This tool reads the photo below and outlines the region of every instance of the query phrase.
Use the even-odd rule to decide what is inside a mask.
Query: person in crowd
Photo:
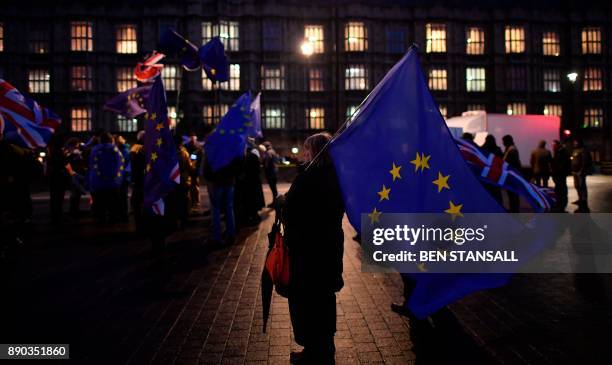
[[[74,218],[78,218],[80,215],[80,207],[81,197],[87,192],[86,187],[85,177],[87,173],[87,164],[81,149],[81,143],[79,139],[75,137],[71,137],[66,143],[67,165],[68,172],[70,176],[70,195],[69,214]]]
[[[193,167],[191,171],[189,188],[190,208],[192,210],[197,210],[200,205],[200,172],[202,168],[203,154],[203,149],[201,143],[197,140],[197,136],[195,133],[191,133],[188,142],[185,147],[191,159]]]
[[[119,219],[122,221],[128,221],[128,212],[129,208],[128,201],[129,185],[131,177],[131,165],[130,146],[122,135],[117,135],[115,138],[117,147],[123,156],[124,162],[123,179],[120,186],[119,191],[119,205],[118,209],[119,215]]]
[[[183,228],[187,223],[188,218],[191,205],[190,202],[190,187],[192,184],[191,178],[193,175],[194,165],[180,135],[175,135],[175,143],[177,151],[177,157],[179,165],[180,178],[180,182],[176,187],[174,192],[176,197],[177,211],[177,217]]]
[[[70,176],[67,168],[68,162],[61,135],[53,135],[50,140],[47,147],[48,149],[46,167],[46,174],[49,180],[51,222],[54,224],[61,224],[63,217],[63,205],[65,193],[70,183]]]
[[[131,181],[132,185],[132,193],[130,201],[131,208],[133,213],[137,231],[142,233],[143,229],[143,213],[144,191],[144,185],[146,162],[146,157],[144,151],[144,136],[145,132],[142,130],[137,133],[136,141],[132,146],[130,150],[130,158],[132,166],[132,177]]]
[[[548,187],[548,182],[551,172],[552,155],[550,151],[546,147],[546,141],[542,140],[538,143],[538,147],[531,153],[530,164],[532,170],[533,176],[533,180],[535,184],[544,187]]]
[[[503,156],[503,160],[519,172],[521,171],[521,164],[520,159],[519,152],[514,143],[513,137],[510,135],[506,135],[502,137],[502,142],[505,148]],[[520,202],[518,194],[510,191],[506,191],[509,203],[509,212],[514,213],[518,213],[520,210]]]
[[[474,136],[472,133],[464,132],[460,138],[466,141],[476,147],[478,147],[474,141]]]
[[[553,156],[551,165],[552,176],[554,184],[554,190],[557,199],[554,210],[557,212],[565,212],[568,201],[568,195],[567,178],[571,173],[571,160],[568,152],[564,144],[558,140],[555,140],[553,146]]]
[[[226,223],[225,240],[226,245],[235,243],[236,227],[234,212],[234,197],[236,178],[243,167],[244,157],[235,159],[228,165],[221,168],[214,172],[207,159],[204,160],[204,178],[206,179],[210,196],[212,212],[213,235],[212,244],[219,245],[223,244],[221,230],[221,211],[224,210]]]
[[[586,176],[589,174],[592,167],[592,162],[590,153],[585,147],[581,139],[576,138],[573,142],[573,148],[571,158],[571,169],[574,182],[574,186],[578,195],[578,200],[571,203],[578,206],[578,208],[575,212],[589,212],[588,203],[588,193],[586,181]]]
[[[485,141],[479,149],[487,155],[493,154],[495,157],[503,158],[503,154],[501,148],[497,145],[495,137],[491,134],[488,134],[485,139]],[[485,189],[501,204],[503,204],[503,200],[501,190],[501,188],[494,186],[490,184],[484,184]]]
[[[278,195],[277,186],[277,177],[278,169],[277,165],[279,157],[272,145],[269,141],[263,143],[265,150],[263,154],[263,167],[265,176],[272,193],[272,202],[267,206],[272,207]]]
[[[259,224],[261,220],[259,212],[265,205],[261,177],[261,164],[259,151],[252,141],[247,146],[243,168],[237,179],[235,197],[235,209],[237,226],[251,226]]]
[[[307,138],[304,143],[304,156],[308,167],[298,174],[286,195],[278,199],[282,209],[282,216],[285,227],[285,241],[290,253],[290,271],[289,304],[290,316],[296,342],[305,347],[302,352],[290,354],[293,364],[333,364],[335,352],[334,337],[336,329],[336,294],[345,285],[342,278],[344,242],[342,223],[344,207],[338,180],[330,155],[323,149],[332,137],[327,133],[319,133]]]
[[[118,221],[120,204],[119,200],[120,194],[120,188],[123,181],[124,161],[123,156],[117,147],[114,143],[112,135],[106,132],[102,132],[100,136],[100,144],[93,147],[90,154],[89,167],[89,185],[93,200],[93,206],[94,214],[100,222],[104,222],[108,219],[112,222]]]

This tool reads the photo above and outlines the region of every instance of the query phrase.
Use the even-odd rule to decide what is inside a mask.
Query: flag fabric
[[[260,97],[261,93],[258,93],[254,100],[252,101],[250,109],[251,109],[251,122],[250,120],[251,125],[247,128],[249,137],[258,138],[262,138],[263,136],[261,126],[261,112]]]
[[[159,49],[164,53],[170,55],[178,55],[180,58],[180,63],[187,71],[194,71],[200,67],[200,62],[198,58],[198,48],[171,28],[169,28],[160,36]]]
[[[122,154],[114,144],[110,143],[105,143],[94,146],[91,151],[89,161],[89,191],[94,192],[101,190],[119,188],[123,180],[125,172],[125,160]]]
[[[153,211],[157,215],[164,215],[164,198],[180,181],[179,167],[176,149],[169,126],[166,96],[161,77],[157,77],[152,85],[146,107],[147,111],[145,115],[145,129],[144,146],[146,162],[144,190],[144,207]]]
[[[244,155],[246,147],[248,129],[251,125],[251,114],[250,110],[251,102],[251,96],[249,91],[238,98],[238,100],[231,106],[218,125],[209,136],[204,146],[207,160],[212,170],[216,171],[229,164],[236,158]]]
[[[331,141],[329,148],[338,176],[348,217],[352,225],[360,232],[361,226],[361,213],[367,213],[371,224],[375,223],[384,213],[441,213],[453,218],[461,217],[462,213],[501,213],[505,211],[487,192],[464,161],[429,91],[421,70],[416,49],[412,48],[388,73],[367,97],[340,134]],[[418,317],[422,318],[474,291],[501,286],[507,282],[509,275],[505,274],[408,274],[415,282],[415,288],[408,302],[409,309]]]
[[[19,146],[27,148],[38,148],[45,147],[53,134],[57,128],[61,123],[61,119],[54,113],[48,109],[41,106],[35,101],[29,97],[22,94],[13,86],[5,80],[0,79],[0,131],[6,140]]]
[[[154,51],[142,62],[138,62],[134,70],[134,74],[137,81],[144,83],[150,83],[154,81],[155,77],[159,75],[164,65],[157,63],[162,60],[165,56],[164,54]]]
[[[499,157],[491,153],[487,156],[474,145],[464,140],[456,138],[455,140],[464,159],[477,177],[482,181],[488,184],[494,185],[513,192],[525,198],[528,203],[533,207],[536,212],[550,212],[555,203],[556,197],[552,189],[539,187],[531,183],[522,176],[521,173],[509,165]]]
[[[124,116],[127,118],[133,118],[146,112],[146,105],[152,86],[153,85],[147,85],[145,86],[139,87],[128,90],[117,95],[106,102],[104,109]]]
[[[203,68],[208,78],[213,82],[224,82],[229,80],[229,65],[227,57],[224,50],[224,46],[219,37],[214,37],[209,41],[198,49],[198,55]]]

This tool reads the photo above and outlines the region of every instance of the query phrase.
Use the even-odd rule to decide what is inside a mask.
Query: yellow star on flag
[[[401,179],[400,170],[402,166],[396,166],[394,162],[392,165],[392,169],[388,172],[392,175],[394,181],[397,179]]]
[[[415,159],[409,162],[415,165],[415,172],[418,171],[419,168],[421,168],[421,157],[419,153],[417,151]]]
[[[376,193],[380,196],[380,200],[379,201],[385,200],[389,200],[389,194],[391,189],[386,187],[384,184],[382,187],[382,190]]]
[[[156,126],[156,128],[159,132],[159,130],[163,129],[163,123],[160,122],[160,124],[159,122]]]
[[[375,222],[379,222],[381,212],[377,211],[376,206],[373,211],[371,213],[367,214],[371,221],[371,224],[374,224]]]
[[[463,215],[461,212],[462,204],[455,205],[452,201],[449,201],[449,208],[445,210],[445,212],[451,215],[453,221],[458,217],[463,217]]]
[[[156,141],[156,144],[159,148],[162,144],[162,138],[158,138]]]
[[[451,189],[450,188],[448,184],[448,180],[450,176],[451,175],[443,176],[440,171],[438,174],[438,178],[432,182],[438,187],[438,192],[441,192],[443,188]]]
[[[154,153],[151,153],[151,161],[157,161],[155,160],[159,157],[158,156],[156,152],[152,152]]]
[[[432,155],[427,155],[421,154],[421,170],[422,172],[425,168],[429,169],[430,168],[429,164],[429,160],[431,156]]]
[[[430,155],[426,155],[422,153],[417,152],[416,155],[415,159],[410,162],[415,165],[415,172],[417,172],[420,168],[422,172],[425,168],[429,169],[430,168],[429,163]]]
[[[210,70],[211,75],[215,75],[216,73],[216,69],[212,68]]]

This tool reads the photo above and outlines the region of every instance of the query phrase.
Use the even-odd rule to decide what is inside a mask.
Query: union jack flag
[[[491,153],[487,156],[474,145],[462,139],[455,138],[456,143],[464,159],[478,178],[482,181],[511,191],[525,198],[532,207],[538,212],[550,212],[555,203],[556,198],[553,189],[539,187],[529,182],[517,171],[500,158]]]
[[[34,100],[20,93],[14,86],[0,78],[0,133],[2,133],[5,139],[22,147],[31,148],[36,148],[45,147],[52,135],[60,124],[61,120],[57,115],[48,109],[41,106]]]

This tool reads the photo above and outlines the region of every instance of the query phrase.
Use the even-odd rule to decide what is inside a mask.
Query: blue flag
[[[203,68],[208,78],[213,82],[224,82],[229,80],[229,65],[227,57],[225,53],[223,44],[218,37],[214,37],[209,41],[198,49],[198,55]]]
[[[200,63],[198,59],[198,48],[171,28],[167,28],[160,36],[159,47],[160,51],[168,55],[178,55],[180,58],[180,63],[186,70],[191,71],[195,70],[200,67]]]
[[[231,107],[221,120],[219,124],[209,136],[204,146],[207,160],[213,171],[216,171],[225,166],[229,165],[235,158],[243,156],[246,148],[247,135],[248,129],[251,125],[251,113],[250,109],[251,101],[251,96],[249,91],[240,97]]]
[[[99,190],[119,188],[124,178],[125,170],[125,160],[122,154],[114,144],[110,143],[99,144],[93,147],[90,154],[89,167],[89,191],[94,192]]]
[[[353,116],[347,127],[330,143],[330,150],[337,172],[342,191],[348,217],[352,225],[360,232],[361,214],[367,213],[374,222],[381,213],[446,213],[454,218],[464,213],[501,213],[505,210],[487,193],[463,159],[428,89],[418,59],[417,51],[412,47],[405,56],[394,66],[366,99]],[[505,274],[410,274],[417,284],[409,301],[409,307],[415,315],[422,318],[474,291],[500,286],[506,283],[509,276]]]
[[[251,103],[251,125],[248,129],[248,137],[259,138],[263,137],[261,126],[261,112],[260,97],[261,93],[259,93]]]
[[[104,109],[124,116],[127,118],[133,118],[146,112],[146,105],[152,85],[147,85],[145,86],[139,87],[128,90],[117,95],[106,102]]]
[[[164,198],[180,181],[180,175],[176,149],[169,126],[166,96],[161,77],[157,76],[151,89],[147,105],[147,112],[144,117],[145,129],[144,145],[146,160],[144,191],[144,207],[152,210],[156,215],[164,215]]]

